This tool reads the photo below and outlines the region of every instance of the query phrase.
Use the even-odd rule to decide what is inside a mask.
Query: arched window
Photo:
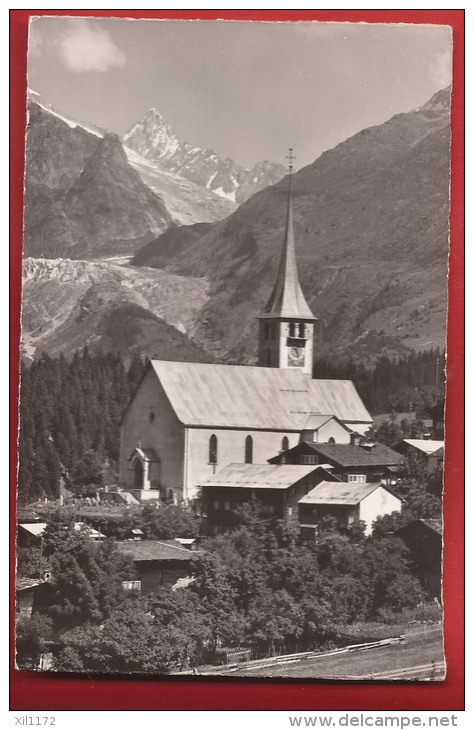
[[[328,444],[335,444],[335,439],[332,437],[331,436],[328,440]]]
[[[134,469],[134,487],[138,489],[143,489],[143,478],[144,474],[143,471],[143,466],[141,460],[137,458],[135,462]]]
[[[284,436],[282,439],[281,450],[283,451],[287,451],[289,448],[289,440],[287,436]]]
[[[213,433],[209,440],[209,464],[217,464],[218,448],[218,443],[217,438]]]
[[[246,438],[245,443],[245,463],[249,463],[249,464],[253,463],[253,440],[252,438],[249,434]]]
[[[300,322],[299,325],[299,336],[300,338],[304,338],[305,334],[305,326],[304,322]]]
[[[289,336],[291,337],[295,337],[296,335],[296,323],[294,322],[290,322],[289,329]]]

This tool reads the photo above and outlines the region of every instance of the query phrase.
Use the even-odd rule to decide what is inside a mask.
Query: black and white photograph
[[[443,487],[451,147],[452,28],[437,24],[138,19],[42,15],[30,19],[27,67],[28,88],[25,151],[15,606],[15,660],[17,669],[71,675],[250,679],[442,682],[448,673],[443,640],[443,509],[450,500]]]

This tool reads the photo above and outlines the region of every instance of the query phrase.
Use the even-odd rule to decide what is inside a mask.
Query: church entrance
[[[136,459],[134,467],[134,487],[138,489],[143,489],[143,484],[144,472],[142,463],[140,459]]]

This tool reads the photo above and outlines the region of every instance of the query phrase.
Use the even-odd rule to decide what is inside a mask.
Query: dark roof
[[[419,519],[408,523],[395,531],[398,533],[411,533],[414,531],[420,531],[420,529],[426,533],[426,527],[430,533],[434,533],[440,537],[442,536],[442,519],[437,519],[429,518],[427,519]]]
[[[329,461],[333,461],[339,465],[344,467],[359,466],[384,466],[397,464],[403,461],[400,455],[388,447],[380,444],[369,449],[351,444],[309,444],[317,453]]]
[[[182,547],[174,540],[159,541],[153,540],[133,540],[129,541],[117,541],[116,546],[122,552],[131,554],[134,561],[153,561],[170,560],[189,561],[201,554],[200,551],[187,549]]]
[[[334,444],[305,442],[301,442],[291,449],[283,453],[290,454],[302,452],[307,453],[308,449],[315,452],[326,461],[344,467],[390,466],[404,463],[404,457],[383,444],[377,444],[370,448],[348,444]],[[281,459],[282,454],[280,454],[269,460],[269,463],[275,463]]]

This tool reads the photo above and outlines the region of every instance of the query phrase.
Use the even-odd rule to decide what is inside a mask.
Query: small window
[[[253,439],[249,434],[246,438],[245,443],[245,463],[252,464],[253,462]]]
[[[331,436],[328,440],[328,444],[335,444],[335,439],[332,437]]]
[[[282,439],[281,450],[283,451],[287,451],[289,448],[289,440],[287,436],[284,436]]]
[[[129,581],[122,581],[122,588],[123,590],[132,591],[140,591],[141,589],[141,581],[139,580],[131,580]]]
[[[229,501],[225,501],[224,504],[224,509],[226,510],[230,510],[230,503]]]
[[[289,336],[291,337],[295,337],[296,335],[296,323],[292,322],[290,322],[289,327]]]
[[[219,500],[214,500],[212,504],[213,504],[213,508],[216,510],[219,510]]]
[[[366,475],[360,474],[349,474],[348,477],[348,481],[354,483],[366,483]]]
[[[217,438],[213,433],[209,440],[209,464],[217,464],[218,448],[218,443]]]
[[[302,464],[309,465],[317,464],[317,458],[319,458],[315,455],[301,455],[300,459],[300,463]]]
[[[302,322],[300,322],[299,325],[299,336],[300,338],[304,338],[305,336],[305,324]]]

